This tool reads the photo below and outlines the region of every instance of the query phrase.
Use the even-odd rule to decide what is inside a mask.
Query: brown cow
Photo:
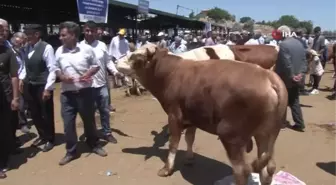
[[[234,54],[235,60],[250,63],[256,64],[266,69],[271,69],[276,63],[278,55],[278,52],[276,47],[267,45],[232,45],[234,46],[230,46],[230,48]]]
[[[251,171],[259,172],[262,184],[267,185],[271,184],[272,178],[276,167],[273,157],[275,141],[284,122],[287,103],[287,91],[281,79],[273,72],[252,64],[229,60],[209,60],[197,62],[169,54],[165,49],[146,48],[133,53],[130,58],[131,68],[124,64],[118,63],[117,68],[123,73],[134,76],[157,98],[168,117],[168,122],[171,133],[168,158],[163,168],[158,171],[158,176],[170,176],[173,172],[174,164],[182,129],[188,127],[185,135],[187,144],[187,159],[193,159],[192,145],[193,145],[196,127],[212,134],[218,135],[226,150],[232,165],[236,185],[246,185]],[[258,149],[258,158],[253,161],[252,165],[247,163],[245,157],[246,151],[250,146],[252,137],[255,138]]]

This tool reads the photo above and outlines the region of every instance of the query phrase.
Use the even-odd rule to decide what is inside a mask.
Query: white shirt
[[[98,67],[98,61],[95,56],[93,49],[89,45],[77,43],[76,48],[72,50],[68,49],[61,45],[57,50],[55,54],[56,60],[55,71],[60,71],[64,74],[75,79],[75,82],[71,83],[67,83],[61,82],[61,88],[62,92],[69,91],[76,91],[85,88],[92,87],[93,82],[78,82],[77,79],[86,73],[90,69],[94,67]]]
[[[243,45],[259,45],[259,41],[256,39],[250,38],[252,39],[250,39]]]
[[[126,38],[120,39],[120,37],[118,36],[116,36],[112,38],[109,48],[108,52],[110,56],[116,58],[114,59],[118,59],[122,56],[125,55],[129,52],[129,44]]]
[[[325,40],[325,45],[328,45],[329,43],[329,42],[326,38]]]
[[[321,63],[320,58],[318,56],[314,56],[311,67],[311,69],[310,73],[315,75],[322,76],[324,72],[324,70]]]
[[[271,40],[269,44],[266,45],[268,45],[277,46],[277,42],[275,40]]]
[[[116,74],[118,71],[113,63],[111,58],[108,54],[107,47],[103,42],[96,40],[91,43],[93,44],[89,44],[84,40],[80,42],[82,43],[80,44],[85,44],[92,47],[93,50],[97,59],[98,65],[100,67],[99,71],[95,74],[93,79],[93,83],[92,87],[97,88],[107,85],[108,80],[107,82],[108,77],[107,72],[107,68],[112,74]]]
[[[55,59],[54,50],[50,44],[47,44],[43,53],[42,57],[45,62],[49,72],[47,79],[47,82],[45,86],[45,90],[54,90],[55,87],[54,87],[56,79],[56,75],[53,67],[55,66]],[[28,48],[28,59],[30,59],[34,53],[35,52],[34,47],[34,46],[29,45]],[[26,76],[26,69],[24,64],[21,72],[19,76],[19,79],[23,80]],[[37,42],[35,45],[38,44]],[[21,61],[24,62],[26,61]]]

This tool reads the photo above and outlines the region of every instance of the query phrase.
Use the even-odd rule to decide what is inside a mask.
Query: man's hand
[[[92,76],[87,74],[85,74],[78,79],[80,83],[81,82],[91,82],[92,80]]]
[[[20,93],[22,93],[23,95],[24,91],[24,84],[23,80],[20,80],[19,83],[19,89]]]
[[[118,72],[117,71],[114,75],[118,78],[123,78],[124,76],[122,73]]]
[[[51,95],[51,92],[47,90],[44,90],[42,97],[42,100],[45,101],[49,99],[50,99]]]
[[[19,109],[19,98],[13,98],[11,102],[11,108],[14,112],[15,111]]]
[[[74,82],[74,78],[72,77],[70,77],[66,75],[62,75],[59,77],[62,82],[67,83],[73,83]]]
[[[295,82],[300,82],[302,79],[302,75],[300,72],[300,74],[293,76],[292,80]]]

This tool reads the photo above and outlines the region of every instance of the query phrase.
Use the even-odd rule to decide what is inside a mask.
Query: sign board
[[[149,1],[147,0],[139,0],[138,3],[138,11],[139,13],[148,14],[149,12]]]
[[[108,0],[77,0],[77,4],[79,17],[79,21],[82,22],[93,21],[97,23],[107,23],[108,17],[108,9],[109,3],[108,5]]]

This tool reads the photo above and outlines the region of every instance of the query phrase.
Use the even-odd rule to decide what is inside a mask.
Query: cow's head
[[[157,50],[157,46],[154,44],[150,43],[144,45],[133,52],[128,54],[117,61],[117,69],[121,72],[128,76],[132,77],[137,78],[138,74],[140,74],[149,67],[153,56]]]
[[[117,64],[116,66],[119,71],[128,76],[135,77],[135,66],[139,64],[143,60],[151,54],[152,53],[153,55],[157,46],[155,44],[149,43],[142,46],[135,51],[133,52],[131,52],[117,60]]]

